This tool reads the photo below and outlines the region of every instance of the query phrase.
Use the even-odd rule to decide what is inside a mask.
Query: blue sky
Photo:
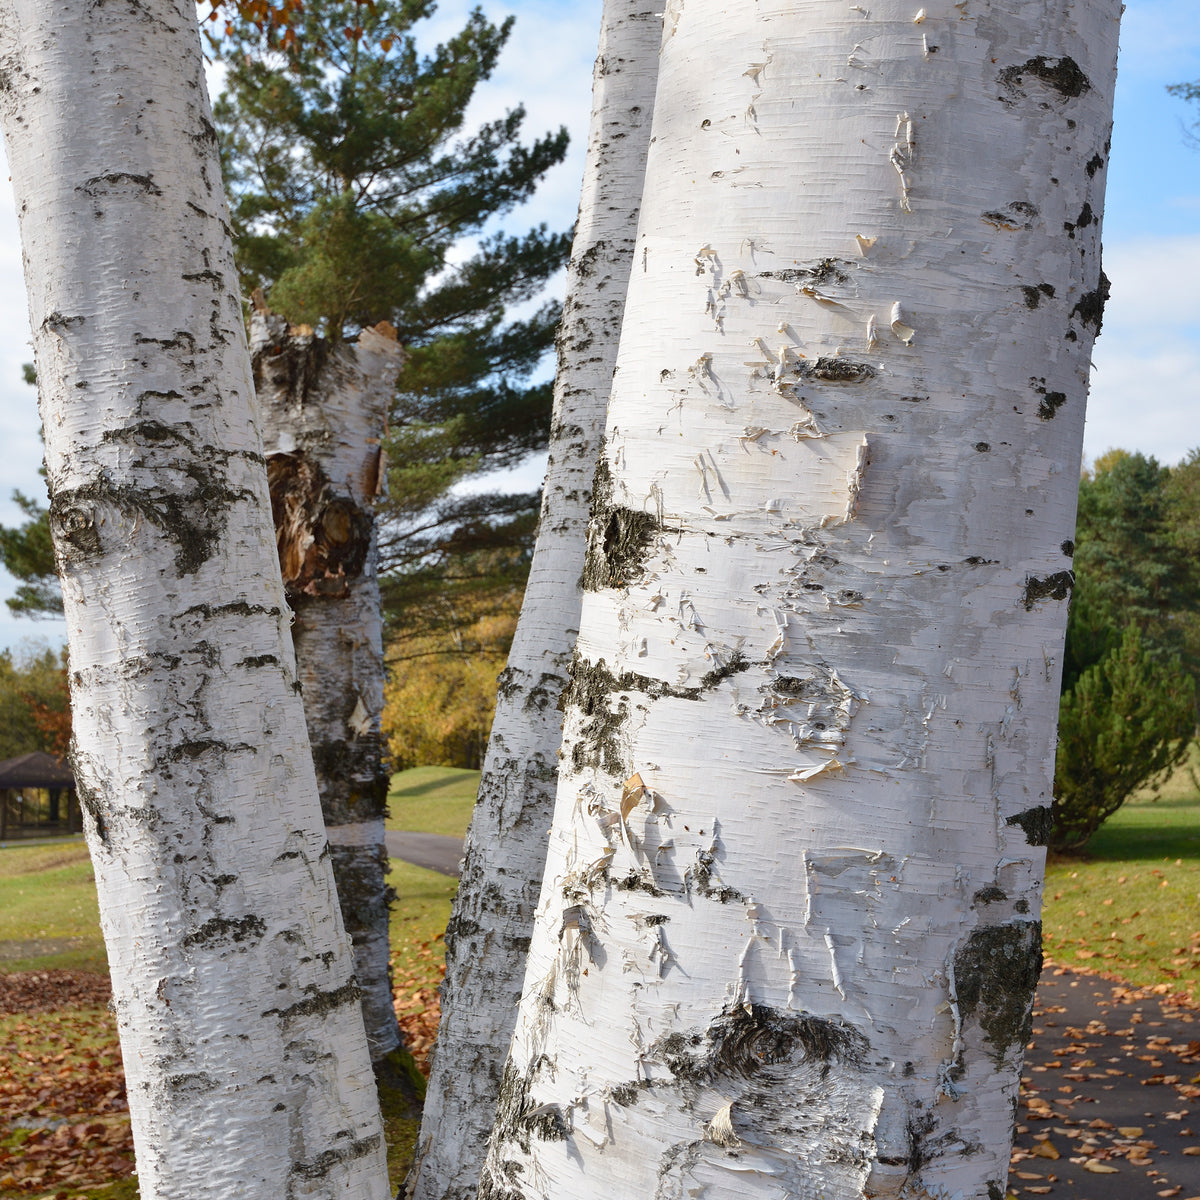
[[[1104,224],[1105,268],[1114,286],[1097,349],[1084,451],[1091,458],[1116,445],[1173,463],[1200,440],[1196,398],[1200,382],[1200,147],[1187,144],[1185,126],[1200,114],[1165,93],[1166,84],[1200,79],[1200,32],[1195,0],[1128,0],[1123,25],[1113,141]],[[565,228],[573,222],[578,196],[601,0],[478,0],[490,17],[517,16],[516,28],[496,75],[476,99],[468,119],[483,121],[523,101],[531,135],[566,123],[575,140],[568,160],[552,172],[520,219]],[[21,514],[7,500],[13,487],[40,496],[38,422],[33,391],[21,382],[21,364],[32,359],[11,192],[0,190],[0,438],[7,449],[0,464],[0,523],[15,523]],[[0,615],[0,646],[16,647],[32,636],[58,645],[64,638],[63,623],[12,620],[5,609]],[[477,0],[443,0],[427,34],[431,41],[455,33]],[[541,463],[533,463],[522,473],[524,486],[540,483]],[[0,597],[12,594],[12,583],[0,569]]]

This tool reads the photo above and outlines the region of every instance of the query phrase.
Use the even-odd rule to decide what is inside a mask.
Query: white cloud
[[[1169,465],[1177,462],[1190,447],[1200,444],[1196,383],[1200,378],[1200,235],[1183,237],[1141,238],[1105,246],[1105,270],[1112,281],[1112,295],[1105,313],[1103,332],[1096,346],[1085,439],[1085,453],[1090,459],[1112,447],[1139,450]]]

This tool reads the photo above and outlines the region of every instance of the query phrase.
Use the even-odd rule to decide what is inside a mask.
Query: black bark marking
[[[369,735],[349,740],[332,738],[313,740],[312,747],[314,764],[322,789],[323,814],[327,825],[347,824],[386,815],[389,778],[381,763],[381,746],[378,736]]]
[[[337,495],[321,467],[302,452],[268,455],[267,471],[280,566],[289,603],[301,596],[348,597],[350,584],[363,571],[371,546],[374,524],[373,514],[359,507],[350,497]]]
[[[182,613],[181,617],[196,615],[209,619],[227,616],[247,617],[261,615],[277,618],[282,617],[282,611],[276,607],[256,605],[243,601],[235,601],[224,605],[212,605],[205,603],[190,607]]]
[[[99,792],[88,784],[84,764],[80,758],[72,741],[68,757],[76,782],[76,794],[81,809],[93,822],[96,838],[104,845],[108,845],[108,830]]]
[[[1032,310],[1038,309],[1043,296],[1053,298],[1055,294],[1055,289],[1053,285],[1046,283],[1042,283],[1035,286],[1022,286],[1021,290],[1024,294],[1026,306]]]
[[[136,189],[148,195],[159,196],[163,194],[150,175],[142,175],[125,172],[115,172],[90,178],[75,189],[95,198],[125,184],[131,184]]]
[[[1104,166],[1104,160],[1100,154],[1096,152],[1084,167],[1090,179],[1093,178],[1099,169]]]
[[[1007,67],[999,73],[998,80],[1009,91],[1014,93],[1020,90],[1025,76],[1030,75],[1045,83],[1065,98],[1078,98],[1091,88],[1090,82],[1075,60],[1068,56],[1053,58],[1040,55],[1027,60],[1024,64]]]
[[[206,282],[211,284],[215,290],[223,290],[225,283],[224,277],[221,273],[207,269],[202,271],[182,274],[181,278],[188,282]]]
[[[614,886],[620,891],[641,891],[654,897],[662,897],[665,893],[657,885],[649,874],[640,872],[631,868],[627,875],[622,878],[613,880]]]
[[[67,317],[56,310],[46,317],[42,324],[42,329],[47,329],[61,336],[62,332],[71,328],[86,323],[86,318],[81,315]]]
[[[263,655],[249,656],[234,664],[235,668],[241,667],[250,668],[255,668],[272,665],[279,665],[279,659],[274,654],[265,654]]]
[[[868,364],[830,356],[823,356],[811,361],[799,363],[797,369],[800,377],[834,383],[861,383],[874,377],[876,373],[874,368]]]
[[[214,1090],[218,1085],[218,1080],[213,1076],[203,1073],[186,1073],[166,1077],[165,1082],[169,1090],[177,1097],[183,1097],[189,1094],[200,1094]]]
[[[1007,893],[997,886],[991,885],[975,891],[972,899],[974,904],[982,904],[986,905],[1007,900]]]
[[[609,698],[616,692],[635,692],[652,699],[667,697],[698,701],[706,689],[717,686],[725,678],[749,666],[737,655],[727,667],[715,669],[704,676],[699,687],[679,687],[632,672],[613,674],[603,658],[593,663],[575,653],[570,669],[570,682],[562,694],[560,707],[565,711],[568,706],[577,707],[587,722],[572,747],[572,760],[577,770],[587,766],[599,766],[611,774],[619,774],[625,766],[619,735],[628,714],[628,705],[622,698],[615,711],[610,707]]]
[[[689,897],[693,890],[703,898],[714,900],[722,904],[745,901],[745,896],[736,889],[722,884],[715,886],[712,881],[713,867],[717,854],[715,849],[697,851],[696,862],[684,871],[684,885]]]
[[[1052,806],[1036,806],[1007,818],[1006,825],[1021,827],[1029,846],[1048,846],[1053,824]]]
[[[230,744],[214,739],[196,739],[179,743],[166,752],[165,758],[171,762],[194,761],[210,751],[217,751],[224,754],[256,749],[248,743]]]
[[[773,279],[788,283],[800,283],[825,284],[831,281],[838,283],[848,283],[849,276],[836,259],[826,257],[811,267],[789,268],[759,273],[758,278]]]
[[[530,1153],[532,1138],[550,1141],[564,1141],[567,1136],[567,1126],[557,1105],[538,1105],[530,1095],[533,1080],[543,1060],[539,1058],[523,1074],[510,1062],[506,1065],[498,1093],[493,1137],[497,1145],[510,1140],[516,1142],[526,1154]]]
[[[1046,599],[1065,600],[1070,599],[1075,583],[1074,571],[1064,570],[1043,578],[1039,578],[1031,575],[1027,576],[1023,600],[1026,611],[1031,611],[1036,604]]]
[[[1038,208],[1028,201],[1018,200],[1009,203],[1001,209],[987,211],[980,215],[983,221],[997,228],[1011,231],[1032,229],[1034,220],[1038,215]]]
[[[1091,326],[1096,334],[1101,332],[1104,310],[1111,293],[1111,283],[1107,276],[1101,272],[1097,288],[1081,297],[1071,313],[1071,317],[1078,317],[1081,324]]]
[[[1041,397],[1037,414],[1040,420],[1047,421],[1053,419],[1059,410],[1067,401],[1067,395],[1060,391],[1049,391],[1046,386],[1046,379],[1030,378],[1030,384],[1034,391]]]
[[[726,665],[715,668],[704,675],[701,679],[700,686],[702,690],[713,688],[725,679],[749,669],[751,665],[741,651],[736,651]]]
[[[1032,1003],[1042,964],[1041,923],[1021,921],[1003,925],[977,928],[954,953],[954,971],[956,999],[963,1022],[976,1019],[992,1047],[991,1054],[998,1067],[1011,1047],[1023,1047],[1032,1033]]]
[[[230,943],[239,944],[248,940],[259,940],[266,934],[266,926],[262,919],[253,914],[238,918],[226,918],[218,917],[210,919],[197,929],[183,937],[181,944],[185,949],[194,948],[213,948]]]
[[[285,394],[289,407],[303,406],[310,392],[319,379],[329,354],[330,347],[326,339],[291,336],[285,324],[271,339],[256,349],[252,357],[252,368],[256,392],[261,393],[268,389]]]
[[[283,1024],[297,1018],[311,1016],[323,1016],[342,1007],[358,1003],[361,998],[361,989],[352,978],[349,982],[336,989],[324,992],[315,989],[304,999],[284,1009],[271,1009],[263,1012],[262,1016],[278,1016]]]
[[[101,539],[95,523],[96,505],[113,505],[128,517],[141,518],[159,530],[176,546],[175,563],[181,575],[194,574],[215,552],[226,523],[226,510],[236,502],[253,498],[250,492],[228,487],[219,473],[203,462],[183,460],[174,464],[174,471],[184,476],[191,485],[172,491],[160,486],[142,488],[129,483],[114,483],[103,474],[93,482],[73,489],[52,491],[50,503],[50,524],[61,560],[67,565],[84,564],[102,553]],[[139,426],[123,432],[133,441]]]
[[[1062,542],[1060,548],[1062,553],[1068,557],[1073,557],[1075,550],[1075,542],[1069,539]]]
[[[305,1188],[298,1194],[294,1185],[299,1182],[310,1182],[326,1178],[335,1167],[378,1153],[381,1145],[381,1136],[377,1134],[364,1139],[354,1141],[350,1145],[324,1151],[313,1159],[293,1161],[289,1171],[288,1192],[289,1197],[299,1194],[310,1195],[311,1189]]]

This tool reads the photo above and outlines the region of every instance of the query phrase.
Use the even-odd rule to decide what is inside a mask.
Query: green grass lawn
[[[389,807],[387,829],[431,833],[461,837],[466,834],[479,783],[480,771],[441,767],[418,767],[398,773],[393,777],[388,797]]]
[[[1157,798],[1145,793],[1130,800],[1095,834],[1080,857],[1054,857],[1047,867],[1044,916],[1046,953],[1063,964],[1102,970],[1141,986],[1168,984],[1175,991],[1200,997],[1200,790],[1195,773],[1200,763],[1200,751],[1194,745],[1190,762],[1174,775]]]
[[[74,841],[0,849],[0,972],[61,968],[107,973],[107,961],[100,932],[93,871],[83,838]]]

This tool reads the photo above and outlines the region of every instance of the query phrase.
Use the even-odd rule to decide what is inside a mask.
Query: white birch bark
[[[20,220],[44,425],[51,516],[68,626],[77,783],[96,876],[144,1198],[388,1196],[382,1132],[347,938],[342,930],[295,674],[217,155],[191,0],[5,0],[0,6],[0,107]]]
[[[639,239],[607,429],[608,480],[596,496],[578,651],[568,692],[560,785],[524,993],[480,1198],[988,1198],[1003,1197],[1019,1068],[1040,961],[1040,886],[1089,353],[1106,290],[1097,253],[1120,4],[1047,5],[1038,0],[833,3],[828,0],[670,0]]]
[[[378,1063],[401,1044],[389,979],[387,856],[384,825],[389,779],[383,765],[380,727],[384,677],[377,538],[373,509],[384,471],[382,440],[403,354],[389,325],[362,331],[355,342],[331,346],[306,327],[291,330],[284,319],[257,306],[251,320],[251,352],[284,587],[295,617],[292,629],[297,668],[343,921],[353,941],[355,969],[372,1060]]]
[[[534,909],[545,863],[546,833],[553,809],[562,722],[559,704],[578,630],[586,526],[636,234],[662,30],[661,10],[643,0],[606,0],[594,73],[592,113],[584,178],[561,325],[549,462],[535,551],[516,634],[504,672],[452,918],[446,932],[447,965],[438,1037],[409,1193],[419,1200],[464,1200],[475,1195],[520,993]]]

